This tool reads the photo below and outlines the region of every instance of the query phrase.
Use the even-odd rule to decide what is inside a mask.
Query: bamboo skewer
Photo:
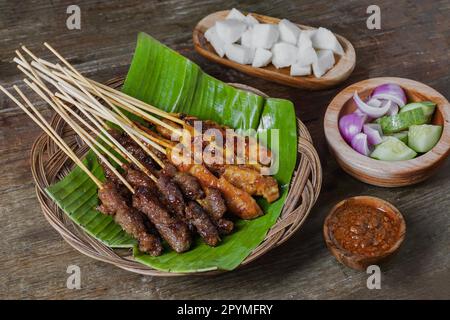
[[[128,123],[124,124],[121,117],[119,117],[106,108],[101,107],[102,112],[93,109],[89,101],[84,98],[79,92],[77,93],[77,89],[68,87],[67,90],[71,91],[71,94],[86,104],[90,107],[89,111],[97,113],[97,115],[104,118],[104,119],[114,123],[122,128],[141,148],[143,148],[146,153],[155,158],[159,165],[163,165],[160,159],[150,150],[142,142],[136,135],[136,131],[140,130],[132,122],[132,127],[128,126]],[[151,146],[161,151],[160,146],[150,141],[148,141]],[[77,103],[77,107],[85,108],[85,107]]]
[[[56,93],[56,96],[72,104],[85,114],[89,116],[89,112],[96,113],[98,116],[119,126],[121,125],[116,119],[85,106],[69,97],[64,96],[59,93]],[[130,153],[106,131],[103,130],[111,139],[118,149],[119,148],[125,155],[124,157],[138,166],[138,168],[148,175],[153,180],[155,181],[155,177]]]
[[[42,121],[43,117],[20,90],[16,85],[14,88],[24,100],[29,107],[38,115],[39,119],[34,115],[20,102],[12,95],[2,86],[0,84],[0,90],[2,91],[34,121],[60,148],[67,156],[85,172],[100,189],[103,188],[103,184],[84,164],[75,154],[71,149],[65,142],[56,132],[50,125],[47,121]]]
[[[87,85],[102,99],[115,111],[122,116],[125,117],[121,111],[115,106],[106,99],[105,98],[93,85],[88,82],[86,78],[81,75],[73,66],[52,47],[46,42],[44,42],[44,46],[45,46],[56,56],[74,73],[79,77],[80,81],[84,82]],[[76,85],[95,103],[96,103],[100,104],[97,99],[96,99],[85,91],[83,89],[76,81],[75,83]],[[57,64],[57,67],[68,76],[70,76],[62,67]]]
[[[110,158],[117,164],[122,167],[125,164],[120,160],[112,153],[98,141],[93,137],[83,128],[71,118],[67,112],[68,110],[73,111],[64,104],[58,99],[56,97],[55,102],[60,108],[54,110],[74,129],[77,134],[79,134],[82,139],[83,136],[87,139],[98,148],[100,149]],[[75,112],[73,114],[77,115]]]
[[[107,139],[102,135],[86,121],[70,108],[61,102],[58,98],[54,96],[51,92],[39,78],[39,75],[33,71],[33,76],[25,70],[20,65],[17,67],[31,79],[35,82],[51,96],[54,102],[64,109],[64,110],[69,112],[99,137],[109,146],[111,147],[123,157],[126,156],[118,149]],[[86,131],[80,127],[81,130],[83,130],[83,134],[85,135],[104,152],[118,164],[122,167],[123,162],[118,159],[107,149],[102,145],[95,139],[88,135]],[[27,63],[23,56],[21,56],[20,52],[16,51],[22,62]],[[55,109],[62,118],[68,122],[61,113],[61,110]],[[56,88],[58,88],[58,84],[57,84],[52,80],[48,78]],[[28,54],[32,54],[30,51]],[[33,69],[29,70],[32,72]],[[67,114],[64,115],[68,116]]]
[[[133,194],[134,190],[130,184],[126,180],[117,170],[106,158],[102,153],[97,150],[91,142],[87,139],[84,139],[86,143],[90,148],[101,160],[121,181]],[[23,81],[32,89],[43,99],[56,111],[59,113],[58,108],[38,87],[35,83],[31,83],[26,79]],[[74,131],[78,133],[81,138],[84,136],[78,132],[75,127],[71,127],[75,130]],[[59,115],[62,116],[62,114]],[[63,116],[64,121],[65,120]]]
[[[112,159],[122,167],[123,162],[118,159],[107,149],[94,138],[88,134],[85,130],[69,117],[66,111],[70,112],[81,122],[90,128],[95,133],[102,138],[111,146],[113,145],[101,135],[83,119],[72,110],[64,104],[56,97],[52,95],[48,88],[44,85],[42,81],[38,81],[40,87],[50,95],[56,104],[51,104],[49,100],[45,99],[43,93],[39,91],[35,84],[31,84],[26,79],[25,82],[49,104],[72,128],[94,152],[119,178],[134,194],[133,188],[129,184],[106,159],[95,147],[97,147],[107,154]],[[36,82],[38,76],[35,72],[33,77],[22,68],[20,68],[28,77]],[[19,55],[22,61],[26,61],[23,57]],[[152,179],[157,180],[154,176],[150,174]],[[60,87],[56,84],[52,83],[58,88]],[[133,162],[139,163],[136,159]]]
[[[21,55],[18,56],[25,62],[21,64],[19,69],[29,76],[31,75],[25,72],[24,68],[30,70],[37,79],[36,73],[40,71],[48,77],[53,78],[52,85],[57,81],[56,87],[65,95],[69,95],[74,97],[85,104],[81,109],[77,106],[83,112],[89,113],[98,120],[102,118],[117,124],[148,154],[152,156],[162,166],[160,159],[155,155],[143,144],[141,140],[145,141],[161,152],[166,151],[159,146],[166,148],[171,147],[172,144],[156,136],[135,123],[125,116],[117,106],[150,122],[161,126],[182,136],[180,129],[158,119],[142,110],[143,109],[162,116],[185,127],[195,131],[195,129],[187,124],[182,120],[170,114],[142,102],[119,91],[91,80],[84,77],[53,48],[45,42],[45,46],[63,62],[69,69],[64,68],[58,64],[53,64],[37,57],[24,47],[21,48],[35,60],[30,64],[39,70],[35,71]],[[215,140],[210,142],[217,152],[228,154],[227,147],[220,148]],[[113,110],[110,110],[101,104],[92,94],[104,100]],[[234,159],[241,163],[247,162],[240,155],[235,155]],[[102,125],[106,126],[104,120]],[[74,84],[77,88],[73,87]]]
[[[111,98],[115,98],[119,97],[123,100],[138,107],[139,108],[150,112],[163,117],[174,122],[184,126],[185,122],[181,119],[153,106],[135,98],[115,89],[103,84],[90,79],[86,78],[88,82],[96,87],[96,89]],[[40,63],[45,65],[58,71],[57,65],[40,58],[35,59],[37,63]],[[68,72],[72,74],[72,76],[80,80],[80,77],[76,74],[70,71]],[[68,77],[61,74],[57,74],[62,77]]]
[[[53,95],[35,72],[31,71],[34,76],[25,72],[25,70],[21,70],[34,82],[30,83],[26,78],[24,82],[48,103],[71,127],[93,151],[111,170],[124,184],[130,191],[134,193],[134,190],[131,186],[109,162],[94,146],[94,145],[100,149],[113,159],[117,164],[121,165],[124,164],[108,150],[96,140],[92,137],[80,126],[70,118],[64,110],[60,109],[64,104]],[[16,89],[19,94],[31,108],[34,108],[31,103],[21,91]],[[54,102],[53,104],[48,97],[36,86],[36,83],[45,91],[47,92]],[[18,57],[29,66],[28,62],[24,58],[17,50]]]

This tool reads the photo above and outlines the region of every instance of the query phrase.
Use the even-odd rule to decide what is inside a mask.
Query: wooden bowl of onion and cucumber
[[[327,109],[324,120],[324,129],[327,142],[330,150],[343,170],[360,181],[373,185],[385,187],[397,187],[415,184],[425,180],[438,170],[450,153],[450,105],[447,99],[434,89],[422,83],[408,79],[392,77],[381,77],[366,80],[356,83],[344,89],[332,100]]]
[[[234,8],[230,10],[225,10],[212,13],[200,20],[193,31],[193,41],[195,50],[201,55],[212,61],[237,70],[252,76],[294,87],[310,90],[321,90],[335,86],[347,79],[355,67],[356,57],[354,47],[347,39],[323,27],[316,28],[295,23],[285,19],[280,19],[254,13],[243,13]]]

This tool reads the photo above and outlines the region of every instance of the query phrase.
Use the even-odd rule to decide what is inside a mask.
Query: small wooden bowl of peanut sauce
[[[323,230],[325,241],[328,247],[337,260],[351,268],[359,270],[365,270],[369,265],[380,264],[397,251],[404,239],[406,228],[405,222],[401,213],[391,204],[379,198],[368,196],[357,196],[342,201],[335,205],[325,220]]]

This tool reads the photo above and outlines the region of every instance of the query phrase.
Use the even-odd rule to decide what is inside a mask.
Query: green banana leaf
[[[205,245],[199,237],[191,250],[180,255],[167,248],[164,254],[158,257],[152,257],[138,251],[134,240],[127,236],[111,218],[103,215],[95,210],[98,201],[95,184],[78,167],[61,181],[49,187],[47,191],[54,201],[68,214],[70,218],[87,232],[104,243],[112,247],[134,247],[133,253],[136,260],[155,269],[172,272],[194,272],[219,269],[224,270],[231,270],[237,267],[262,241],[270,228],[279,216],[288,192],[289,183],[296,163],[297,145],[296,119],[293,104],[287,100],[271,98],[266,99],[250,92],[239,90],[204,73],[196,64],[144,33],[140,33],[132,63],[122,90],[126,93],[161,109],[171,112],[180,112],[196,116],[202,119],[210,119],[239,130],[255,129],[260,137],[272,150],[277,156],[278,171],[275,176],[281,187],[281,198],[269,205],[263,198],[257,200],[266,215],[254,220],[237,220],[234,234],[224,237],[220,245],[214,248]],[[85,162],[95,175],[103,179],[103,174],[93,154],[88,153]],[[278,134],[279,144],[272,143],[273,134]]]

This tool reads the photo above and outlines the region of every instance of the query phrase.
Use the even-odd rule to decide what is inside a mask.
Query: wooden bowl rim
[[[221,58],[213,49],[211,50],[202,44],[201,37],[204,37],[205,27],[210,20],[218,20],[218,18],[224,18],[228,14],[230,10],[223,10],[214,12],[204,17],[198,22],[193,31],[193,41],[195,50],[204,57],[215,62],[235,69],[253,76],[263,77],[267,80],[272,80],[276,82],[301,88],[310,89],[325,89],[336,85],[346,80],[354,69],[356,62],[356,52],[351,42],[341,35],[334,33],[338,39],[343,48],[345,53],[333,67],[320,78],[316,78],[312,75],[308,76],[292,76],[283,73],[277,69],[271,70],[265,67],[259,68],[252,67],[251,65],[242,65],[226,58]],[[250,12],[258,21],[269,23],[278,23],[281,19]],[[315,27],[297,24],[302,29],[317,29]],[[341,73],[335,75],[336,70],[341,70]],[[317,88],[310,88],[309,85],[317,86]]]
[[[405,237],[406,231],[406,223],[404,218],[400,211],[391,203],[385,200],[378,197],[372,196],[363,195],[359,196],[355,196],[344,199],[337,203],[329,212],[327,216],[324,221],[323,228],[323,235],[327,244],[327,245],[331,246],[338,251],[348,257],[350,256],[354,258],[365,259],[371,259],[375,260],[382,259],[392,254],[397,251],[403,242]],[[345,204],[346,202],[354,200],[358,202],[366,200],[370,200],[383,205],[389,207],[396,216],[400,223],[399,237],[392,247],[388,250],[384,252],[380,255],[371,257],[360,254],[347,250],[339,245],[334,239],[330,233],[329,226],[329,221],[333,216],[336,212],[338,208]]]
[[[373,168],[381,165],[386,166],[386,169],[400,174],[429,168],[447,157],[450,153],[450,104],[444,96],[434,89],[418,81],[396,77],[380,77],[363,80],[353,84],[340,91],[333,99],[327,108],[324,119],[324,129],[326,138],[330,147],[346,161],[351,162],[351,165],[367,171],[367,173],[376,176]],[[356,88],[364,87],[368,89],[373,89],[377,86],[388,82],[396,83],[408,91],[418,92],[424,95],[428,95],[432,94],[435,98],[433,102],[437,103],[437,108],[442,115],[443,119],[443,129],[440,140],[430,151],[411,160],[395,161],[389,161],[377,160],[363,155],[355,151],[343,138],[338,127],[339,115],[343,107],[352,96]],[[346,156],[348,151],[351,156]]]

